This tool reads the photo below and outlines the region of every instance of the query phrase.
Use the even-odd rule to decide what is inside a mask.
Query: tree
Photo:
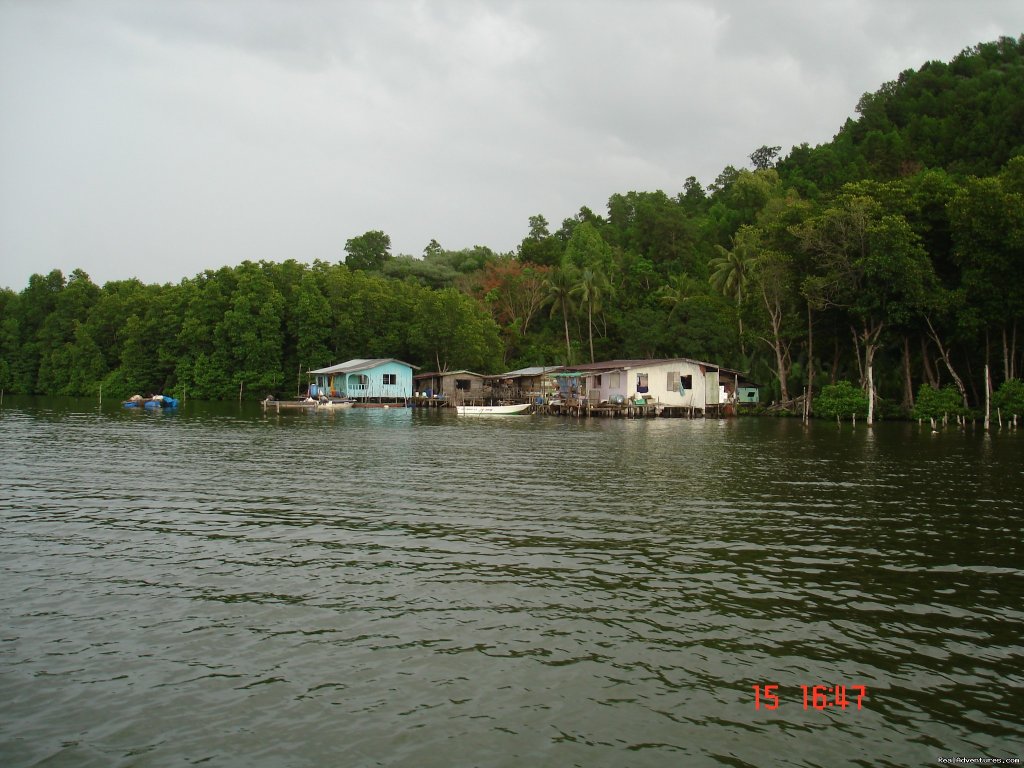
[[[18,300],[12,305],[13,323],[17,351],[10,365],[14,391],[23,394],[38,393],[40,368],[45,356],[51,351],[50,344],[54,339],[61,337],[59,321],[50,320],[55,310],[59,296],[65,286],[65,279],[61,270],[53,270],[45,276],[37,273],[30,276],[28,285],[18,296]]]
[[[52,394],[79,394],[67,388],[71,364],[70,351],[75,341],[77,327],[86,320],[89,312],[99,297],[100,290],[83,270],[74,269],[63,288],[56,294],[53,308],[44,321],[37,335],[41,353],[37,384],[40,391]]]
[[[119,333],[121,342],[119,372],[125,391],[118,393],[123,396],[132,393],[157,394],[152,378],[155,359],[155,351],[152,341],[147,332],[146,325],[139,314],[131,314]]]
[[[382,273],[386,277],[413,282],[430,288],[439,289],[451,287],[459,276],[458,272],[442,258],[435,257],[420,259],[411,256],[402,255],[389,259],[383,266]]]
[[[660,350],[666,349],[675,340],[666,321],[666,314],[662,307],[642,305],[622,314],[616,321],[622,335],[621,354],[624,358],[644,358],[657,356]]]
[[[961,402],[960,393],[954,386],[948,385],[940,389],[933,387],[928,384],[923,384],[918,392],[914,406],[911,412],[911,417],[919,419],[929,418],[934,429],[937,418],[945,418],[949,415],[963,416],[967,413]]]
[[[764,310],[769,333],[758,336],[773,352],[775,359],[775,372],[780,388],[780,398],[783,403],[789,402],[788,378],[792,363],[791,345],[794,332],[788,328],[799,315],[794,305],[797,297],[796,281],[791,258],[787,254],[770,250],[763,250],[751,264],[751,277],[754,291],[760,298],[759,308]]]
[[[573,299],[573,290],[575,286],[575,274],[571,265],[564,265],[559,268],[552,270],[545,280],[545,286],[547,301],[551,305],[550,316],[554,317],[556,313],[561,314],[563,320],[566,348],[566,365],[572,365],[571,343],[569,331],[569,318],[576,308]]]
[[[419,361],[433,363],[438,371],[463,368],[489,371],[493,369],[500,357],[500,340],[497,326],[471,298],[453,288],[440,291],[419,291],[408,331],[411,349]]]
[[[774,166],[777,157],[781,149],[781,146],[771,146],[763,145],[749,155],[752,166],[755,170],[765,170]]]
[[[1020,322],[1024,317],[1024,286],[1020,277],[1024,272],[1024,194],[1013,190],[1012,174],[1014,166],[1009,166],[1002,178],[968,179],[949,204],[955,259],[961,270],[960,288],[964,299],[957,316],[961,330],[973,335],[990,334],[1001,340],[1004,379],[1016,377],[1016,340]],[[1019,165],[1024,168],[1024,159]]]
[[[423,255],[425,259],[434,258],[439,257],[443,252],[443,248],[437,240],[432,238],[428,244],[424,249]]]
[[[674,318],[699,292],[694,280],[684,273],[670,274],[665,284],[658,289],[657,294],[660,303],[669,308],[668,320]]]
[[[812,149],[805,146],[795,149],[779,166],[784,176],[804,189],[832,192],[848,182],[861,178],[890,179],[909,176],[923,167],[946,170],[959,175],[989,176],[1012,157],[1021,154],[1020,106],[1024,92],[1024,35],[1016,39],[1010,37],[968,48],[950,62],[928,61],[916,71],[908,70],[860,99],[856,108],[860,118],[847,121],[832,142]]]
[[[599,268],[586,267],[579,274],[579,279],[571,291],[572,297],[577,297],[587,307],[588,337],[591,362],[595,362],[593,338],[593,318],[595,310],[600,311],[602,307],[602,300],[612,290],[607,279]]]
[[[715,193],[714,202],[708,213],[708,225],[712,227],[718,243],[726,243],[739,227],[745,224],[755,224],[767,203],[774,198],[784,197],[785,191],[778,173],[774,168],[754,171],[744,170],[736,171],[725,179]]]
[[[1000,412],[1011,416],[1015,425],[1018,417],[1024,414],[1024,381],[1017,379],[1007,379],[992,396],[993,403]]]
[[[563,261],[580,270],[588,267],[606,274],[614,267],[614,257],[611,247],[606,243],[597,227],[590,221],[583,221],[575,226],[565,248]]]
[[[108,371],[103,352],[90,334],[86,323],[76,323],[74,340],[67,348],[66,381],[63,394],[78,396],[95,393]]]
[[[13,365],[16,356],[19,352],[18,341],[17,307],[19,298],[11,289],[0,288],[0,390],[10,391],[14,382],[13,371]]]
[[[834,416],[839,424],[842,417],[848,414],[855,423],[857,414],[865,414],[868,408],[868,397],[862,390],[846,380],[824,386],[814,405],[815,413],[822,416],[830,417]]]
[[[260,267],[251,263],[245,263],[238,268],[239,275],[237,287],[232,296],[230,305],[215,333],[214,361],[222,365],[230,377],[232,390],[244,388],[260,397],[277,389],[284,379],[281,365],[283,341],[282,317],[285,302],[280,293]],[[228,397],[231,393],[223,392],[220,397]]]
[[[331,327],[331,310],[330,305],[318,286],[315,274],[308,271],[293,290],[293,302],[295,307],[296,347],[299,365],[307,370],[328,365],[333,360],[330,347]]]
[[[753,226],[743,225],[732,237],[733,249],[728,250],[719,245],[715,246],[719,255],[708,263],[712,273],[709,279],[712,288],[735,301],[741,356],[745,356],[741,310],[749,271],[752,265],[756,261],[760,247],[760,231]]]
[[[543,215],[537,214],[529,218],[529,233],[520,244],[518,251],[518,257],[520,261],[541,266],[554,267],[560,262],[563,250],[563,244],[555,237],[550,234],[548,222]]]
[[[391,245],[390,237],[381,230],[372,230],[346,241],[345,250],[347,255],[344,261],[349,269],[380,272],[391,257],[390,251]]]
[[[760,251],[773,261],[771,269],[761,268],[760,294],[767,316],[772,322],[773,349],[794,344],[800,336],[804,336],[806,378],[805,415],[810,416],[812,409],[815,373],[814,334],[815,309],[800,289],[800,278],[813,270],[796,234],[798,229],[813,211],[811,205],[794,190],[787,190],[784,195],[771,195],[757,217]],[[771,291],[765,292],[766,284],[763,278],[767,277],[769,272],[775,272],[777,279]],[[775,307],[786,307],[784,323],[777,322]],[[806,335],[800,330],[798,317],[802,314],[806,316]],[[776,354],[777,368],[781,357]],[[787,376],[793,367],[786,370]]]
[[[815,274],[804,280],[803,292],[815,306],[840,308],[849,318],[864,387],[868,394],[868,424],[873,422],[875,394],[874,358],[883,341],[882,332],[923,313],[929,295],[936,287],[934,271],[915,234],[903,216],[884,213],[878,201],[851,188],[820,214],[811,218],[798,228],[804,248],[817,259]]]
[[[611,196],[608,203],[608,223],[602,229],[611,245],[645,258],[655,265],[674,265],[693,274],[698,272],[694,243],[697,235],[695,223],[687,209],[677,198],[669,198],[662,190],[652,192],[630,192],[626,195],[616,194]]]
[[[480,300],[491,312],[496,322],[505,327],[513,329],[516,336],[525,336],[535,316],[540,312],[546,301],[546,290],[545,281],[552,268],[532,265],[509,258],[488,262],[476,275],[475,279],[469,286],[469,292]]]

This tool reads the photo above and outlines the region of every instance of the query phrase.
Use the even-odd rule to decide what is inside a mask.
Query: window
[[[387,385],[393,386],[397,384],[397,375],[392,373],[384,373],[383,376],[383,383],[386,387]]]
[[[680,372],[677,371],[673,372],[668,372],[666,382],[666,391],[671,392],[678,390],[680,379]]]
[[[613,389],[618,389],[621,385],[621,375],[618,371],[609,375],[609,387]]]
[[[680,390],[693,390],[692,379],[692,375],[686,375],[684,376],[680,376]]]
[[[648,384],[648,374],[642,373],[637,375],[637,385],[636,389],[638,393],[645,393],[649,391]]]
[[[456,379],[455,384],[456,390],[467,391],[471,389],[471,380],[465,379]]]
[[[594,382],[593,387],[602,387],[602,374],[594,374]]]

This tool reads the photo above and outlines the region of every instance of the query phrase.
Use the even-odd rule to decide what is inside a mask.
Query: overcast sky
[[[689,175],[708,185],[728,165],[743,167],[757,146],[829,142],[863,94],[930,59],[948,60],[969,45],[1024,33],[1024,2],[1009,0],[677,1],[376,1],[0,0],[0,285],[21,291],[32,273],[83,268],[98,283],[135,276],[147,282],[170,282],[245,260],[339,261],[347,239],[376,228],[390,234],[393,254],[420,254],[433,237],[447,250],[482,245],[512,251],[527,232],[529,216],[540,213],[556,228],[584,205],[603,215],[610,195],[634,190],[678,193]]]

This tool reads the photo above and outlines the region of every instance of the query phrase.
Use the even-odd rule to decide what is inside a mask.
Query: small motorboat
[[[531,403],[517,403],[519,404],[499,405],[456,405],[455,407],[458,414],[463,415],[510,415],[523,413],[531,408]]]

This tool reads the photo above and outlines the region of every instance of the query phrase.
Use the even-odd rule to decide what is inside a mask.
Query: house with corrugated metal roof
[[[340,364],[309,371],[311,379],[311,394],[316,395],[322,394],[332,397],[349,398],[357,401],[387,403],[406,402],[413,395],[413,373],[418,367],[393,358],[381,359],[353,359]]]
[[[485,387],[488,377],[468,370],[420,373],[412,376],[415,396],[431,399],[460,399],[479,398],[485,395]]]
[[[486,377],[493,396],[502,399],[534,400],[557,391],[558,385],[554,376],[563,369],[562,366],[532,366]]]
[[[594,406],[604,403],[618,405],[627,403],[655,405],[671,409],[684,409],[692,411],[718,410],[721,406],[735,402],[738,389],[743,376],[739,371],[723,368],[712,363],[684,358],[612,360],[572,366],[571,370],[583,376],[582,388],[588,402]]]

